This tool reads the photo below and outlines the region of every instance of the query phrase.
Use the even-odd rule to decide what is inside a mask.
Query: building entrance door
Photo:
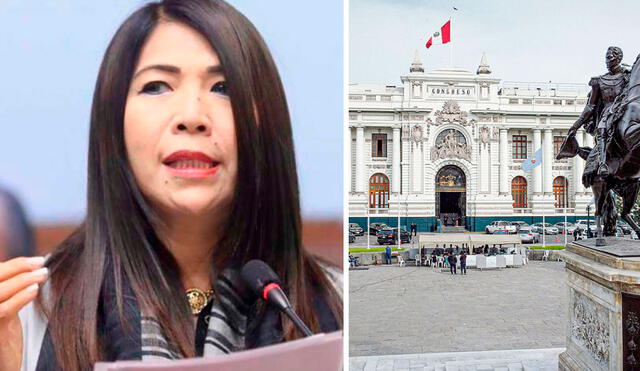
[[[436,194],[436,216],[440,221],[443,226],[465,226],[466,222],[466,181],[464,173],[459,167],[452,165],[447,165],[439,170],[435,180],[436,184],[435,188]]]

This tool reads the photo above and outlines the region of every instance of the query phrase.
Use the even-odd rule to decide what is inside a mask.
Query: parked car
[[[349,233],[349,238],[348,242],[351,243],[355,242],[355,237],[356,237],[354,233],[350,232]]]
[[[536,243],[540,241],[540,235],[536,231],[535,232],[531,226],[527,226],[525,227],[521,227],[519,231],[519,235],[522,243]]]
[[[541,223],[535,223],[532,225],[539,234],[543,234],[554,235],[558,233],[558,228],[554,226],[549,223],[543,223],[539,222]],[[544,232],[543,230],[544,227]]]
[[[529,226],[529,224],[523,221],[512,221],[511,224],[515,226],[516,226],[516,231],[517,231],[521,230],[519,229],[525,226]]]
[[[559,233],[560,233],[564,232],[568,234],[573,234],[576,228],[576,227],[573,223],[569,222],[559,222],[555,224],[555,227],[557,227]]]
[[[364,231],[362,227],[357,223],[349,223],[349,231],[355,235],[356,236],[360,236],[364,235]]]
[[[586,219],[581,219],[583,220],[579,220],[575,223],[576,227],[581,228],[579,229],[586,232],[587,228],[587,223],[589,226],[589,230],[594,233],[596,232],[596,226],[594,221],[592,220],[587,221]]]
[[[377,241],[379,245],[388,244],[397,244],[397,229],[383,229],[378,232],[377,237]],[[403,229],[400,229],[401,241],[403,243],[410,243],[411,239],[410,233]]]
[[[507,233],[514,234],[516,233],[516,226],[507,221],[493,221],[493,222],[485,227],[485,232],[489,234],[493,234],[497,232],[499,230]]]
[[[374,222],[369,225],[369,234],[372,235],[377,235],[380,230],[390,228],[384,223]]]
[[[630,234],[631,234],[632,230],[630,226],[626,223],[621,221],[618,221],[617,224],[618,227],[622,229],[622,230],[625,235]]]

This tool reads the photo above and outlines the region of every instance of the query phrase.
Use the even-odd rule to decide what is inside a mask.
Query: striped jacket
[[[125,319],[134,331],[126,333],[120,323],[115,303],[115,296],[104,293],[115,292],[108,286],[113,284],[111,279],[105,279],[105,287],[101,296],[98,314],[98,332],[105,347],[102,361],[131,360],[138,360],[142,359],[141,318],[140,309],[136,299],[129,287],[125,286],[124,299]],[[22,326],[24,343],[22,365],[21,371],[59,371],[46,318],[36,307],[33,302],[21,309],[19,315]],[[275,308],[269,305],[261,315],[253,315],[248,318],[247,332],[243,349],[251,349],[283,342],[283,333],[280,321],[280,312]],[[322,295],[315,294],[313,299],[322,332],[330,332],[339,330],[338,320],[334,317]],[[202,356],[204,341],[207,330],[205,315],[209,313],[209,308],[204,308],[197,321],[195,341],[197,355]],[[325,271],[340,294],[342,290],[342,273],[336,269],[325,267]],[[49,285],[44,284],[41,294],[47,297]]]

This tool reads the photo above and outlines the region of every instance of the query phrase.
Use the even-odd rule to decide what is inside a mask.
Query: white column
[[[535,195],[540,195],[542,192],[542,166],[538,166],[533,169],[533,190]],[[536,152],[537,150],[541,148],[541,129],[533,129],[533,149],[532,154]]]
[[[356,129],[356,192],[365,192],[365,155],[364,148],[365,144],[364,135],[364,127],[358,126]]]
[[[553,181],[552,176],[553,152],[553,142],[552,129],[544,129],[543,156],[543,165],[544,177],[543,175],[544,183],[544,193],[547,195],[552,195],[552,183]]]
[[[392,178],[391,183],[392,187],[391,191],[394,193],[400,193],[400,180],[401,176],[400,167],[401,148],[400,127],[393,127],[393,139],[392,146],[393,144],[392,165]]]
[[[487,193],[489,192],[490,176],[489,170],[490,166],[489,150],[490,144],[488,143],[482,144],[482,142],[479,146],[479,155],[480,181],[480,192]]]
[[[580,156],[576,155],[573,159],[574,183],[574,193],[584,193],[584,187],[581,180],[582,175],[584,171],[585,162]],[[584,130],[580,129],[577,133],[575,137],[578,142],[578,146],[584,146]]]
[[[508,167],[508,144],[507,129],[500,129],[499,136],[499,154],[500,160],[499,169],[499,192],[502,194],[509,194],[509,180],[507,175]]]
[[[419,142],[412,142],[413,153],[412,160],[412,175],[411,173],[412,181],[412,191],[420,193],[422,190],[422,150]]]

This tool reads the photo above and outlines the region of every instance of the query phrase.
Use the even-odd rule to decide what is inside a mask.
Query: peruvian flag
[[[451,40],[451,20],[449,20],[441,27],[440,32],[435,32],[432,37],[430,37],[426,44],[427,49],[431,47],[431,46],[435,44],[437,45],[449,43]]]

